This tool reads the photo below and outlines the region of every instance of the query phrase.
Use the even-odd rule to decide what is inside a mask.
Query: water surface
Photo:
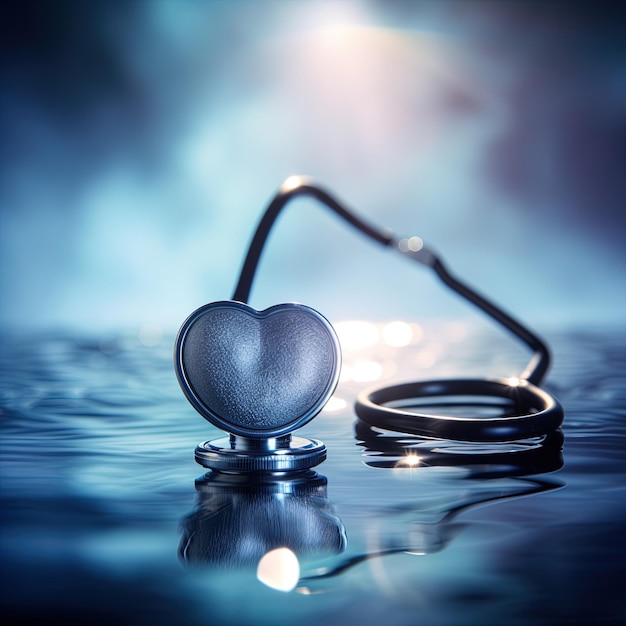
[[[312,473],[261,485],[209,477],[192,459],[196,443],[221,435],[187,404],[174,377],[171,354],[173,337],[148,346],[131,333],[92,337],[57,334],[3,337],[0,391],[1,406],[3,615],[9,623],[228,624],[527,624],[624,623],[626,603],[621,583],[626,579],[626,421],[626,331],[557,332],[548,336],[556,359],[546,385],[565,405],[564,430],[547,440],[486,447],[431,442],[372,431],[356,423],[352,403],[357,392],[375,382],[456,376],[515,375],[523,369],[526,354],[513,341],[460,323],[413,330],[413,343],[400,348],[382,325],[370,327],[372,341],[344,345],[344,377],[327,409],[299,433],[325,441],[329,458]],[[279,546],[291,546],[301,568],[292,592],[277,591],[256,578],[259,558]],[[409,450],[420,459],[417,463],[404,461]]]

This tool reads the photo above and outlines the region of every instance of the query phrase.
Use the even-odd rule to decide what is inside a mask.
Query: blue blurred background
[[[6,329],[150,329],[156,334],[174,331],[192,310],[208,301],[230,298],[253,227],[282,180],[292,174],[311,174],[368,219],[407,235],[417,234],[441,253],[456,273],[530,324],[566,326],[621,323],[626,305],[623,201],[626,196],[626,35],[622,10],[612,3],[287,1],[157,2],[15,2],[3,4],[0,118],[0,211],[1,325]],[[469,314],[465,305],[447,293],[424,268],[409,266],[354,234],[325,211],[302,199],[289,208],[274,231],[250,301],[257,309],[293,299],[313,306],[333,320],[351,318],[455,319]]]

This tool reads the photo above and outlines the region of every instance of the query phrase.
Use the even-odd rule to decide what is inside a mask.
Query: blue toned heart
[[[320,411],[334,390],[338,379],[340,364],[339,344],[333,328],[325,318],[311,308],[297,304],[281,304],[259,312],[244,303],[225,301],[205,305],[192,314],[183,325],[178,336],[176,350],[177,373],[183,390],[194,407],[213,424],[235,434],[256,437],[276,437],[305,424]]]

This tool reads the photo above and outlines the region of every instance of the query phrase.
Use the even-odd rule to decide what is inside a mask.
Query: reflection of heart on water
[[[198,309],[183,326],[177,343],[184,377],[193,405],[212,422],[215,417],[217,426],[270,431],[294,424],[301,425],[319,412],[333,391],[338,378],[340,357],[337,338],[328,321],[312,309],[302,305],[281,304],[259,312],[240,302],[217,302]]]

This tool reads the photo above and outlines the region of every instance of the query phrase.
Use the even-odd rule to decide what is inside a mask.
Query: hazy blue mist
[[[0,116],[0,321],[5,328],[60,327],[96,329],[153,325],[172,332],[199,304],[230,298],[247,243],[265,205],[284,178],[293,173],[311,174],[367,218],[407,234],[417,234],[443,254],[457,273],[530,324],[614,323],[624,320],[626,254],[624,204],[626,185],[626,23],[616,3],[532,2],[173,2],[15,2],[3,7]],[[316,307],[330,318],[430,319],[463,317],[470,310],[446,293],[423,268],[409,266],[364,241],[311,202],[299,201],[280,220],[260,269],[250,304],[258,308],[293,299]]]

